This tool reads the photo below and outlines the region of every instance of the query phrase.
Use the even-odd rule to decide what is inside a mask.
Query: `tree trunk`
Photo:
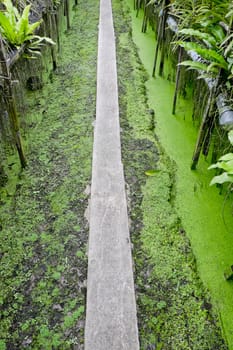
[[[0,58],[2,71],[3,83],[3,92],[7,110],[11,126],[11,130],[13,135],[14,142],[19,155],[20,161],[22,168],[25,168],[27,164],[23,149],[20,132],[19,125],[18,117],[16,109],[15,100],[13,91],[10,71],[8,66],[7,63],[4,46],[3,43],[1,35],[0,37]]]

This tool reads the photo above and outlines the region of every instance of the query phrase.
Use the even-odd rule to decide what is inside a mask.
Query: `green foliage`
[[[60,63],[60,70],[53,77],[53,83],[48,82],[39,95],[31,91],[24,103],[25,112],[22,117],[25,124],[25,139],[30,148],[29,165],[23,174],[17,166],[8,168],[8,164],[15,163],[13,156],[7,159],[6,166],[10,180],[1,193],[1,226],[0,232],[1,258],[1,271],[0,306],[2,313],[0,323],[0,349],[10,348],[19,349],[57,349],[68,350],[83,343],[83,321],[77,326],[76,320],[85,318],[78,308],[85,303],[82,287],[85,279],[86,263],[87,226],[84,218],[87,196],[84,192],[91,176],[92,124],[95,107],[95,98],[96,87],[94,79],[96,56],[96,29],[98,22],[98,6],[96,2],[90,9],[86,1],[81,1],[74,17],[69,35],[65,37]],[[83,16],[87,13],[91,14],[82,22]],[[50,118],[44,118],[45,112]],[[67,328],[64,329],[65,317]],[[82,24],[82,31],[78,30]],[[83,64],[88,61],[90,65]]]
[[[148,115],[147,96],[135,91],[135,86],[140,87],[145,81],[143,68],[139,66],[138,53],[128,34],[129,28],[124,25],[124,16],[116,17],[116,33],[121,30],[118,51],[118,62],[124,62],[127,54],[127,65],[120,64],[118,70],[120,89],[123,93],[119,95],[122,114],[121,122],[125,131],[122,135],[123,158],[126,180],[130,185],[130,192],[131,202],[130,213],[132,220],[131,234],[134,246],[134,258],[136,275],[138,318],[141,349],[194,349],[225,349],[225,347],[215,343],[216,334],[213,330],[213,323],[206,319],[206,310],[201,309],[202,289],[198,281],[194,282],[196,273],[192,270],[193,262],[189,245],[181,228],[179,220],[172,205],[173,187],[176,182],[175,176],[176,170],[165,157],[162,149],[157,149],[160,164],[154,150],[158,145],[150,128],[151,120]],[[147,59],[150,54],[144,43],[142,53],[147,53],[145,62],[150,67]],[[166,90],[163,97],[161,104],[166,104],[169,94]],[[126,3],[113,0],[113,6],[119,7]],[[154,89],[154,81],[150,80],[148,87]],[[155,91],[151,90],[151,102]],[[164,90],[163,82],[158,89]],[[156,168],[161,171],[155,172]]]
[[[12,4],[11,0],[4,0],[3,3],[5,7],[5,11],[0,13],[0,31],[3,36],[12,46],[19,47],[23,44],[26,44],[27,50],[28,55],[40,54],[39,47],[45,43],[53,45],[54,43],[50,38],[46,37],[41,37],[34,34],[36,30],[41,24],[41,20],[34,23],[30,23],[29,20],[31,4],[27,5],[23,10],[22,14],[19,13],[16,7]]]
[[[64,320],[64,324],[63,325],[64,329],[67,329],[72,327],[77,321],[84,312],[84,306],[80,306],[77,310],[73,312],[73,313],[66,316],[65,316]]]
[[[215,46],[216,41],[214,37],[208,33],[201,32],[200,30],[189,28],[184,28],[179,31],[180,34],[183,35],[190,37],[192,37],[192,36],[205,41],[209,43],[211,45]]]
[[[42,325],[37,339],[37,344],[40,348],[44,348],[48,350],[52,350],[57,348],[60,344],[61,346],[61,335],[59,334],[57,334],[50,330],[47,325]]]
[[[156,174],[161,170],[157,169],[151,169],[149,170],[148,170],[144,173],[148,176],[156,176]]]
[[[4,0],[3,3],[5,5],[6,11],[4,12],[0,12],[0,27],[2,35],[7,39],[9,43],[15,46],[21,46],[25,42],[32,39],[35,31],[40,25],[42,21],[38,21],[32,24],[29,23],[29,14],[31,5],[27,5],[24,9],[22,15],[20,15],[16,7],[15,8],[10,0]]]
[[[229,183],[233,183],[233,153],[228,153],[219,158],[219,159],[217,163],[211,165],[208,169],[219,169],[225,171],[221,174],[213,177],[213,178],[210,183],[210,185],[219,184]],[[231,130],[228,134],[228,138],[232,146],[233,144],[233,130]]]
[[[181,61],[180,65],[185,66],[187,66],[189,70],[190,69],[199,70],[203,71],[210,72],[210,71],[216,73],[218,72],[217,68],[214,67],[201,62],[189,60],[187,60],[182,62]]]
[[[4,340],[0,340],[0,350],[6,350],[6,345]]]
[[[187,51],[191,50],[197,53],[202,60],[201,65],[187,61],[181,64],[191,68],[199,71],[205,71],[206,75],[201,75],[201,77],[217,77],[221,69],[220,79],[225,85],[233,75],[233,34],[231,33],[232,19],[232,6],[227,2],[211,1],[196,1],[192,3],[188,1],[183,4],[180,0],[175,0],[172,6],[173,12],[178,19],[178,35],[179,40],[173,43],[180,45]]]

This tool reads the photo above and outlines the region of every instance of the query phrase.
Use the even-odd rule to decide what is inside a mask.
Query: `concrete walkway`
[[[111,0],[100,0],[99,40],[98,49],[97,87],[96,122],[94,140],[92,178],[90,216],[89,252],[88,259],[87,308],[86,315],[85,338],[85,350],[138,350],[139,348],[134,285],[132,268],[131,247],[129,235],[128,221],[123,170],[121,159],[120,131],[119,122],[117,77],[115,46],[115,41],[112,16]]]

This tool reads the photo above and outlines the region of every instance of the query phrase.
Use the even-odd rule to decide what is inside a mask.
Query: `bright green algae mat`
[[[160,144],[173,163],[173,205],[191,242],[192,249],[196,258],[198,272],[205,286],[210,292],[212,302],[221,319],[223,331],[228,342],[229,349],[233,349],[233,283],[224,279],[224,272],[233,262],[233,239],[231,203],[224,203],[224,195],[220,196],[217,189],[208,185],[213,174],[207,170],[209,163],[204,159],[200,159],[196,172],[190,170],[191,159],[197,135],[197,131],[192,124],[192,101],[184,101],[179,97],[176,116],[171,114],[174,85],[167,80],[159,77],[151,78],[155,46],[155,35],[149,28],[146,34],[141,33],[142,20],[141,15],[137,18],[133,9],[133,1],[127,0],[132,21],[133,39],[137,46],[139,55],[148,75],[146,85],[149,107],[155,110],[155,133],[159,140]],[[153,186],[158,186],[156,177],[148,180],[144,190],[148,195],[154,191]],[[173,349],[180,349],[187,348],[180,346]],[[148,211],[148,204],[143,204]]]
[[[17,156],[12,155],[7,159],[9,182],[1,193],[1,202],[0,215],[1,219],[0,244],[1,248],[0,263],[0,303],[1,307],[0,328],[0,349],[14,350],[31,349],[36,350],[65,349],[83,349],[84,336],[86,271],[87,265],[86,249],[88,234],[88,225],[84,215],[88,200],[88,193],[86,189],[90,182],[91,173],[93,122],[95,118],[96,70],[99,2],[94,0],[91,6],[84,0],[80,0],[75,12],[71,28],[63,37],[62,52],[56,73],[50,75],[50,80],[41,91],[31,92],[27,102],[27,111],[22,123],[28,161],[28,167],[20,173]]]

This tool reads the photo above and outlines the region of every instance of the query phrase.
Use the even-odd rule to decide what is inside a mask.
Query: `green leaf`
[[[215,169],[220,167],[219,164],[220,166],[220,162],[216,162],[218,163],[215,163],[208,167],[208,171],[209,170]]]
[[[233,172],[233,160],[231,160],[226,162],[222,161],[221,164],[221,168],[227,172],[228,174],[232,174]]]
[[[224,56],[227,57],[230,52],[231,55],[233,46],[233,40],[231,40],[231,41],[226,48],[224,52]]]
[[[232,174],[233,172],[233,159],[226,161],[220,161],[216,163],[211,165],[208,169],[209,170],[217,168],[225,170],[228,174]]]
[[[12,26],[13,27],[15,27],[16,23],[16,19],[19,15],[18,11],[13,5],[11,0],[4,0],[3,2],[4,6],[5,4],[6,10],[4,14],[9,19]]]
[[[6,344],[4,340],[0,340],[0,350],[6,350]]]
[[[188,36],[189,37],[193,36],[194,37],[199,39],[204,40],[210,44],[212,46],[216,46],[216,41],[214,37],[213,39],[213,36],[207,33],[201,32],[201,31],[190,28],[185,28],[179,31],[180,34],[184,34]]]
[[[84,253],[80,250],[79,249],[76,253],[76,256],[79,258],[83,258],[84,257]]]
[[[9,18],[5,16],[3,12],[0,12],[0,29],[3,35],[10,43],[14,44],[15,42],[16,32],[14,31],[14,27],[13,27],[11,22]]]
[[[209,27],[208,28],[208,29],[215,38],[217,40],[218,44],[223,42],[221,41],[223,41],[225,37],[225,33],[223,29],[220,25],[216,24]]]
[[[55,271],[52,275],[52,278],[56,280],[59,280],[61,276],[61,273],[59,271]]]
[[[156,176],[156,174],[161,170],[155,169],[150,169],[152,170],[148,170],[144,173],[148,176]]]
[[[27,35],[33,34],[38,27],[39,27],[42,22],[42,20],[35,22],[29,26],[27,31]]]
[[[24,9],[21,17],[17,23],[16,28],[16,29],[18,33],[17,38],[18,36],[18,44],[22,44],[25,40],[25,37],[27,37],[30,26],[29,23],[29,14],[31,5],[27,5]]]
[[[212,62],[212,63],[208,65],[207,70],[207,72],[214,72],[216,73],[220,70],[216,67],[218,67],[218,63],[214,62]]]
[[[217,52],[217,51],[209,49],[204,47],[199,44],[192,42],[178,41],[177,43],[187,51],[194,51],[202,57],[202,58],[207,60],[211,62],[215,62],[218,63],[218,66],[226,70],[228,69],[228,65],[227,62],[222,55]]]
[[[204,63],[199,62],[197,61],[187,60],[182,62],[178,65],[186,66],[190,68],[189,69],[199,70],[206,71],[208,70],[208,65]]]
[[[37,35],[33,35],[33,40],[36,39],[37,39],[36,41],[31,44],[35,45],[33,44],[37,45],[41,44],[46,43],[53,45],[57,45],[56,44],[51,38],[47,37],[41,37]]]
[[[228,132],[228,138],[232,146],[233,144],[233,130],[232,130]]]
[[[13,5],[11,0],[4,0],[3,2],[6,8],[6,12],[0,11],[0,31],[6,40],[11,44],[17,46],[21,46],[25,42],[35,39],[40,41],[37,45],[45,44],[49,44],[53,45],[55,43],[51,39],[46,37],[34,36],[34,31],[41,25],[41,20],[31,24],[29,22],[29,17],[31,5],[27,5],[24,9],[22,14],[20,15],[16,7]]]
[[[233,160],[233,153],[228,153],[219,158],[220,161],[226,161]]]
[[[218,176],[216,176],[211,180],[210,185],[211,186],[215,184],[222,184],[228,182],[233,183],[233,175],[228,175],[227,171],[226,173],[225,171],[224,173]]]

